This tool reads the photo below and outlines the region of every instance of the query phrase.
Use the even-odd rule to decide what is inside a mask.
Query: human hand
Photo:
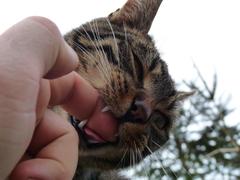
[[[0,36],[0,141],[0,178],[6,179],[6,178],[22,180],[23,179],[41,179],[45,180],[64,179],[71,179],[76,168],[78,156],[78,135],[70,124],[52,111],[48,107],[54,105],[63,105],[70,113],[79,118],[85,118],[89,116],[95,107],[97,96],[97,92],[77,74],[71,71],[77,66],[78,62],[77,56],[69,46],[64,41],[57,27],[50,21],[44,18],[36,17],[32,17],[26,19],[15,25]]]

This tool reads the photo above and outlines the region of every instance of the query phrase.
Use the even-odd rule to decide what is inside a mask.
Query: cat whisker
[[[127,160],[126,156],[129,150],[127,147],[126,152],[126,153],[123,159],[123,165],[126,164],[126,160]]]
[[[72,43],[88,58],[92,59],[97,60],[92,54],[82,47],[80,46],[75,42]],[[83,64],[79,63],[80,66]]]
[[[132,168],[135,164],[135,154],[134,150],[132,150],[132,155],[133,159]]]
[[[141,162],[143,159],[144,159],[141,151],[140,148],[137,148],[138,155],[140,159]],[[143,173],[145,174],[145,177],[149,177],[149,173],[151,173],[146,170],[148,169],[143,169]],[[141,144],[141,145],[145,146],[142,144]]]
[[[97,70],[101,73],[98,74],[103,78],[100,79],[104,80],[105,84],[106,84],[110,85],[108,86],[110,91],[109,93],[116,93],[111,85],[111,79],[114,79],[111,74],[112,70],[110,69],[112,69],[107,57],[106,53],[103,48],[103,44],[101,41],[101,39],[97,24],[94,24],[94,20],[91,25],[89,22],[89,26],[92,32],[94,40],[93,40],[84,26],[81,26],[81,29],[84,31],[85,35],[79,30],[76,30],[77,33],[81,35],[79,36],[86,37],[87,35],[87,38],[91,44],[94,48],[96,53],[99,58],[99,59],[95,57],[92,53],[89,52],[85,49],[74,42],[74,46],[75,44],[84,54],[87,57],[94,60],[94,61],[99,63],[96,63],[96,65]],[[82,73],[86,73],[84,70]],[[80,62],[80,66],[82,65]],[[106,94],[107,96],[110,94]]]
[[[97,39],[99,42],[99,45],[101,49],[101,51],[105,58],[103,58],[104,62],[103,66],[101,67],[104,71],[106,68],[106,72],[108,75],[108,82],[110,83],[111,80],[109,79],[113,79],[111,72],[111,68],[112,69],[108,59],[105,50],[104,52],[103,43],[100,42],[101,40],[100,33],[98,28],[97,21],[96,22],[94,26],[93,26],[96,32],[96,35]],[[111,88],[112,93],[114,93],[114,89],[113,91],[112,86],[108,86]]]
[[[140,148],[138,148],[137,144],[134,142],[133,141],[134,145],[134,150],[136,157],[136,161],[134,162],[134,166],[135,165],[139,162],[143,160],[143,156],[141,151]],[[150,177],[148,175],[148,172],[147,174],[145,169],[144,173],[146,177]]]
[[[101,51],[103,54],[105,58],[103,59],[105,64],[103,68],[105,68],[107,73],[109,74],[109,77],[112,77],[112,74],[110,73],[111,71],[110,70],[112,69],[111,66],[109,62],[109,60],[105,51],[104,52],[103,44],[101,43],[99,43],[101,50]],[[97,36],[99,40],[101,39],[100,36],[99,31]]]
[[[136,161],[138,160],[137,147],[135,141],[133,141],[134,147],[134,153]]]
[[[103,72],[99,74],[102,75],[103,75],[103,79],[107,81],[105,82],[110,82],[109,74],[108,71],[105,71],[105,66],[106,68],[105,64],[107,63],[103,63],[104,60],[107,61],[105,56],[105,58],[104,59],[103,55],[104,54],[100,52],[103,52],[98,48],[96,44],[92,39],[89,34],[84,27],[83,25],[82,28],[87,36],[88,36],[88,38],[95,49],[99,58],[99,60],[95,58],[97,62],[98,60],[99,64],[97,67],[99,72]],[[98,42],[98,41],[94,32],[91,24],[89,23],[90,28],[94,36],[94,40]],[[101,67],[98,66],[101,65]],[[100,42],[99,44],[101,44]]]
[[[73,45],[75,46],[84,53],[88,55],[89,57],[91,55],[93,58],[94,56],[84,48],[80,46],[77,42],[73,41]],[[77,31],[76,30],[76,32],[77,32]]]
[[[151,140],[157,147],[158,145],[159,150],[155,152],[157,153],[155,154],[160,154],[160,150],[163,150],[167,145],[167,143],[162,146],[161,146],[156,142],[152,139]],[[170,169],[169,169],[176,178],[177,178],[176,174]],[[167,171],[164,169],[164,167],[161,161],[160,162],[163,169],[163,171]],[[157,161],[159,161],[158,158]],[[164,172],[165,174],[167,173],[165,172]]]
[[[162,148],[163,147],[158,144],[158,143],[151,139],[151,140],[158,148]]]
[[[160,154],[160,150],[164,149],[167,145],[168,144],[164,144],[163,146],[160,146],[158,143],[151,139],[152,142],[157,146],[158,146],[159,150],[155,152],[157,153],[155,154]],[[161,161],[160,160],[161,166],[165,174],[168,175],[167,172],[164,167]],[[176,174],[170,169],[170,170],[174,175],[177,179],[177,177]],[[159,161],[159,159],[156,160]]]
[[[97,52],[99,52],[99,49],[96,43],[97,41],[96,35],[94,31],[93,30],[92,25],[90,22],[88,23],[94,38],[94,39],[96,42],[93,41],[89,34],[84,27],[83,25],[82,28],[87,36],[88,36],[88,38],[94,47]]]
[[[137,150],[139,158],[140,158],[140,162],[141,160],[142,162],[143,158],[142,154],[139,148]]]
[[[168,177],[170,177],[163,164],[162,161],[159,161],[164,172]]]
[[[77,43],[73,42],[74,45],[77,46],[78,49],[82,51],[85,56],[90,59],[92,59],[96,61],[98,61],[96,57],[95,57],[89,52],[85,49],[78,45]],[[103,80],[107,83],[105,80],[107,78],[103,78]],[[101,69],[99,66],[98,70],[100,71]],[[79,63],[80,66],[83,66],[81,65],[83,64]],[[102,73],[100,74],[104,75],[106,74]],[[81,71],[84,72],[86,71]],[[87,78],[86,76],[85,78]]]
[[[130,152],[130,158],[131,156],[130,160],[131,158],[130,167],[134,167],[135,159],[134,154],[134,152],[131,147]]]
[[[120,167],[120,168],[124,166],[125,158],[125,157],[127,153],[128,149],[126,149],[123,154],[121,160],[119,162],[116,166],[116,168]],[[124,162],[123,163],[123,161],[124,161]]]
[[[118,66],[120,67],[119,51],[119,50],[117,42],[113,28],[111,24],[111,23],[107,17],[106,19],[107,23],[108,23],[112,33],[115,44],[116,56],[117,54],[116,58],[118,61]]]
[[[187,175],[191,178],[189,179],[193,179],[193,177],[189,171],[188,172],[188,168],[187,170],[183,165],[182,168],[186,171]],[[168,148],[164,150],[169,152],[168,153],[174,154],[174,155],[176,154],[172,152],[171,153],[170,148]]]
[[[135,142],[134,143],[134,144],[136,152],[137,159],[140,161],[142,161],[143,158],[140,150],[137,146]]]
[[[138,160],[137,148],[135,148],[134,152],[135,156],[135,160],[134,165],[136,165],[137,164],[139,159]]]
[[[157,156],[153,156],[155,157],[155,161],[159,163],[160,163],[162,169],[165,174],[165,175],[170,177],[167,171],[160,158],[157,158]],[[168,167],[168,171],[169,171],[177,178],[176,174],[169,168]],[[160,156],[160,152],[158,151],[154,154],[159,154]]]
[[[114,49],[116,49],[112,52],[114,53],[116,58],[118,63],[118,67],[120,68],[120,63],[119,54],[119,50],[118,45],[114,31],[110,21],[108,20],[110,19],[105,19],[107,20],[107,24],[108,23],[112,33],[115,47]],[[100,42],[101,49],[102,47],[102,51],[105,55],[107,60],[107,56],[104,50],[103,51],[103,46]],[[113,90],[111,84],[109,87],[111,88],[113,94],[116,92]],[[119,90],[121,87],[120,88],[118,82],[116,85]],[[109,75],[110,78],[111,76],[113,80],[114,78],[112,77],[111,72]],[[107,61],[108,66],[110,66],[110,63]],[[110,72],[112,71],[107,70],[107,72]],[[115,55],[114,51],[115,52],[117,53]],[[109,82],[111,83],[110,80]]]
[[[73,41],[73,44],[80,50],[88,57],[90,57],[94,59],[94,60],[98,60],[92,55],[92,53],[88,51],[84,48],[79,45],[78,43]],[[75,31],[79,34],[83,34],[82,33],[78,33],[78,31]]]
[[[149,145],[145,145],[146,149],[151,153],[149,154],[153,154],[152,150],[147,146]]]
[[[96,34],[93,30],[92,26],[90,25],[91,30],[94,36],[94,38],[96,42],[97,43],[98,43],[96,46],[95,44],[97,55],[98,53],[99,59],[99,63],[97,67],[98,69],[101,72],[105,75],[104,77],[107,81],[109,84],[111,75],[109,72],[111,72],[107,69],[105,68],[107,67],[109,67],[105,65],[109,63],[105,63],[108,62],[107,57],[103,49],[99,49],[102,48],[102,44],[101,44],[99,39],[98,39]],[[99,44],[100,47],[98,47],[98,44]],[[100,66],[101,64],[101,67],[98,67],[99,65]]]
[[[168,143],[166,143],[163,145],[162,146],[160,145],[152,139],[151,140],[152,142],[159,147],[158,151],[157,151],[153,154],[159,154],[161,157],[160,151],[164,149],[167,150],[165,148],[167,147]],[[161,163],[162,168],[164,168],[164,166],[161,161],[158,161],[161,159],[155,158],[156,161]],[[173,173],[175,177],[177,177],[174,172],[171,173]],[[170,150],[168,149],[167,149],[168,151]],[[165,168],[164,170],[166,171]],[[166,175],[166,172],[165,173]]]
[[[129,166],[132,167],[131,164],[131,150],[129,148]]]
[[[130,167],[132,167],[132,153],[131,148],[129,152],[130,154]]]
[[[165,168],[164,167],[164,166],[161,161],[159,161],[159,159],[155,157],[157,156],[152,156],[153,153],[150,148],[146,145],[145,144],[146,149],[151,153],[150,159],[152,157],[154,157],[157,162],[161,162],[159,163],[161,164],[161,168],[162,168],[164,173],[169,177],[170,177]]]

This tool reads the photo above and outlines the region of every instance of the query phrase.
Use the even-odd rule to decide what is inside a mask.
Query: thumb
[[[13,26],[3,34],[2,34],[0,38],[2,47],[1,46],[2,51],[1,56],[5,55],[4,58],[9,65],[15,64],[17,70],[23,70],[25,73],[27,69],[30,76],[34,78],[39,79],[43,77],[50,78],[55,78],[68,73],[72,71],[77,66],[78,62],[78,58],[76,54],[73,50],[64,40],[59,30],[55,24],[51,21],[45,18],[41,17],[29,17],[20,22]],[[12,52],[14,48],[14,57]],[[24,68],[18,68],[24,66]]]

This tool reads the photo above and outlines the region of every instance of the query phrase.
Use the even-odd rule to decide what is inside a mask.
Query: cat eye
[[[149,119],[150,119],[150,121],[156,125],[159,129],[163,129],[170,125],[170,120],[167,116],[162,113],[158,111],[154,111],[151,115]]]

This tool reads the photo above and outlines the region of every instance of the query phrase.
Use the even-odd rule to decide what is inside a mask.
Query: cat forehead
[[[87,23],[83,25],[77,30],[81,32],[79,35],[83,36],[88,39],[86,40],[96,41],[100,42],[104,44],[108,44],[114,46],[125,46],[125,45],[129,46],[130,50],[136,51],[140,56],[145,56],[143,57],[151,56],[153,56],[148,58],[154,58],[159,55],[152,38],[147,34],[145,34],[140,31],[136,29],[133,29],[127,26],[121,25],[117,25],[113,23],[107,18],[99,18]]]
[[[129,28],[128,26],[112,24],[108,18],[99,18],[87,23],[72,31],[70,37],[74,43],[69,42],[73,47],[77,44],[85,49],[95,51],[96,49],[105,51],[108,57],[114,61],[120,56],[120,58],[127,62],[130,58],[131,60],[130,54],[134,54],[134,59],[138,59],[142,64],[145,72],[154,71],[155,74],[160,74],[163,62],[160,58],[158,51],[155,46],[153,39],[147,34],[141,32],[136,29]],[[163,66],[164,69],[167,66]],[[74,49],[79,49],[78,47]]]
[[[152,38],[147,34],[145,34],[135,29],[132,29],[128,27],[120,26],[110,22],[107,18],[98,19],[91,21],[93,22],[88,23],[83,26],[84,33],[89,33],[88,39],[90,36],[93,41],[98,41],[105,45],[111,46],[112,51],[116,51],[117,48],[119,52],[122,56],[127,56],[130,54],[125,54],[125,52],[130,50],[134,55],[134,59],[136,60],[136,58],[141,61],[145,75],[149,73],[149,76],[144,78],[146,78],[145,82],[149,82],[151,84],[145,83],[147,84],[159,92],[159,88],[152,87],[161,84],[161,86],[165,86],[171,89],[175,89],[171,78],[168,72],[168,68],[165,62],[161,58]],[[162,94],[168,94],[167,92]]]

